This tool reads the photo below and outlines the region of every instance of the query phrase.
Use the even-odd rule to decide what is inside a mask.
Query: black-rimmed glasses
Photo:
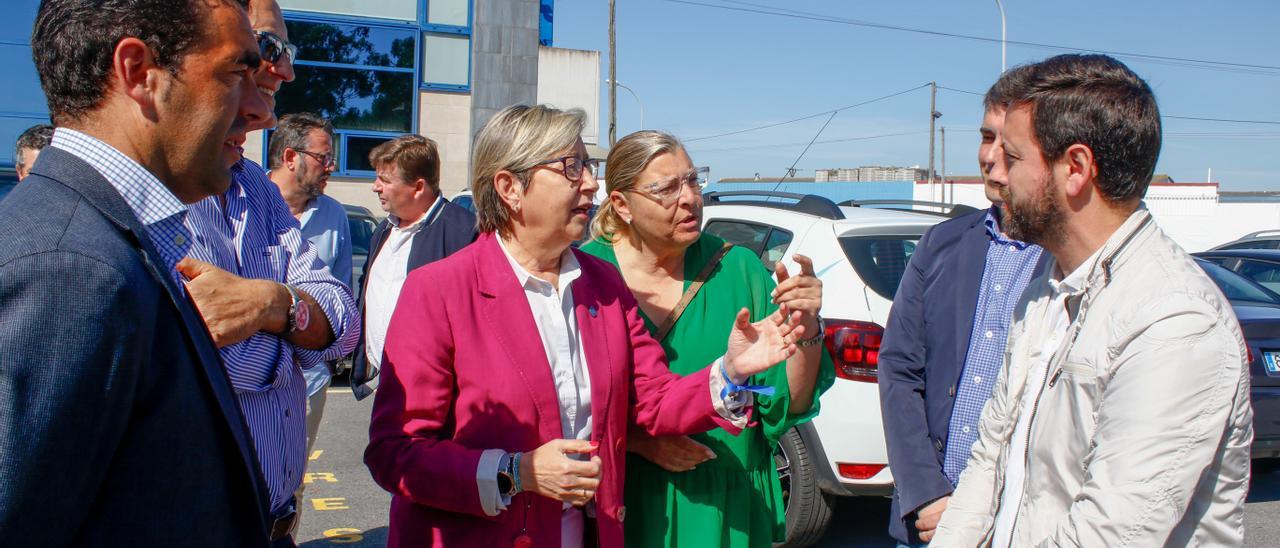
[[[541,167],[547,167],[552,164],[561,163],[561,169],[549,168],[559,172],[565,176],[571,182],[577,184],[581,182],[581,178],[584,171],[588,171],[594,176],[601,159],[587,158],[585,159],[575,155],[572,155],[563,157],[544,161],[536,163],[530,169]]]
[[[274,33],[267,31],[253,31],[258,42],[261,57],[266,61],[274,64],[278,63],[282,56],[287,56],[288,60],[291,64],[296,60],[298,50],[297,46],[290,43]]]
[[[321,154],[305,150],[293,149],[297,152],[311,157],[321,163],[324,168],[333,167],[336,162],[335,156],[332,154]]]

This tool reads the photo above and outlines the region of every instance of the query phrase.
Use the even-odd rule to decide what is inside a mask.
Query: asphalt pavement
[[[329,388],[327,405],[308,469],[298,541],[304,547],[350,546],[357,547],[379,547],[386,545],[390,496],[373,482],[362,460],[373,397],[357,402],[345,385]],[[888,498],[842,498],[837,505],[831,527],[818,547],[893,547],[894,543],[885,536],[889,506]],[[1280,469],[1256,469],[1246,510],[1246,546],[1259,548],[1280,546]]]

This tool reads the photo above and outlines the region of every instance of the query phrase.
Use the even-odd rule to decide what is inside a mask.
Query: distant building
[[[885,166],[861,166],[857,168],[845,168],[821,169],[815,170],[814,182],[852,182],[875,181],[913,181],[927,179],[927,170],[923,169],[918,166],[907,167]]]

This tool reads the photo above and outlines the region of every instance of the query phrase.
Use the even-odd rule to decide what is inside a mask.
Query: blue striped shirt
[[[210,263],[239,276],[292,284],[316,299],[333,329],[336,341],[324,350],[313,351],[295,347],[276,335],[260,332],[246,340],[219,350],[252,436],[275,514],[286,510],[302,480],[306,462],[305,385],[301,370],[318,366],[351,352],[359,337],[356,308],[349,288],[335,279],[307,241],[301,237],[299,225],[278,190],[258,165],[245,159],[233,167],[233,182],[225,195],[212,196],[192,205],[186,222],[194,237],[190,256]]]
[[[1033,273],[1042,253],[1042,248],[1007,238],[1001,233],[998,220],[999,210],[995,206],[987,212],[985,221],[986,231],[991,239],[979,290],[970,340],[952,411],[944,459],[943,471],[953,485],[958,483],[960,474],[966,466],[978,434],[978,421],[984,405],[991,396],[998,371],[1002,365],[1006,341],[1014,310]]]
[[[184,280],[174,266],[186,255],[191,245],[192,235],[183,224],[189,209],[160,180],[135,161],[101,140],[68,128],[56,128],[50,146],[63,150],[86,162],[103,176],[120,194],[144,227],[144,231],[160,255],[162,265],[182,292]]]

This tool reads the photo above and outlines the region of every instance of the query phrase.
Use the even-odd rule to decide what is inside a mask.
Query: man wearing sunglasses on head
[[[357,312],[349,286],[336,279],[301,232],[298,220],[260,165],[243,158],[232,167],[232,182],[228,190],[192,205],[185,223],[193,234],[191,250],[177,268],[187,279],[187,289],[214,338],[249,430],[269,493],[271,538],[276,546],[292,546],[300,507],[295,494],[300,488],[307,460],[307,383],[302,371],[327,368],[326,362],[338,359],[353,349],[359,336]],[[280,8],[274,0],[250,0],[248,14],[263,60],[254,77],[256,88],[273,113],[275,94],[285,82],[293,81],[293,54]],[[273,128],[277,121],[273,114],[249,125],[245,131]],[[243,151],[245,138],[243,133],[237,142],[227,142]]]

